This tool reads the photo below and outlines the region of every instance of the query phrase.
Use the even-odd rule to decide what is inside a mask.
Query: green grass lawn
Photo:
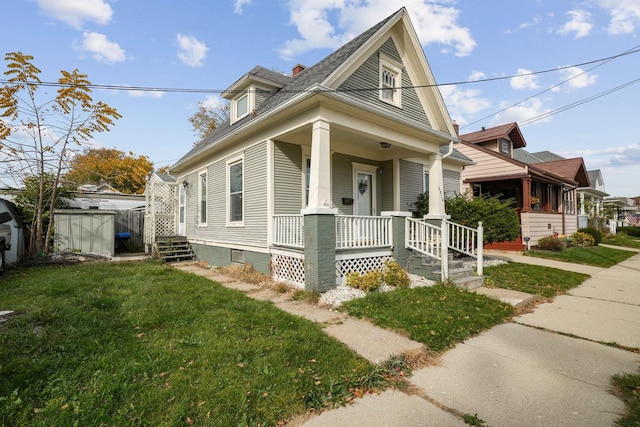
[[[543,297],[550,298],[564,293],[568,290],[577,286],[590,277],[589,275],[552,268],[518,263],[510,263],[484,268],[485,286],[516,290]]]
[[[618,420],[616,424],[623,427],[635,427],[640,426],[640,374],[615,375],[612,380],[615,392],[625,403],[627,410],[625,416]]]
[[[524,254],[528,256],[551,259],[559,261],[596,266],[606,268],[610,267],[631,257],[638,253],[620,249],[614,249],[601,246],[594,247],[571,247],[561,251],[550,251],[534,250],[526,251]]]
[[[0,425],[188,425],[273,425],[315,408],[343,403],[351,399],[358,387],[385,387],[382,371],[323,333],[314,323],[278,310],[270,303],[253,300],[239,292],[227,289],[209,280],[152,262],[124,262],[45,267],[10,271],[0,283],[0,309],[16,311],[16,315],[0,326]]]
[[[610,238],[606,237],[602,239],[602,243],[624,247],[635,248],[640,249],[640,239],[628,235],[624,233],[619,233]]]
[[[436,285],[436,286],[411,289],[400,289],[389,292],[371,292],[364,298],[350,301],[341,305],[340,309],[360,318],[367,318],[379,326],[403,332],[413,340],[424,343],[433,351],[445,350],[466,339],[502,322],[514,313],[513,307],[490,298],[450,286]]]

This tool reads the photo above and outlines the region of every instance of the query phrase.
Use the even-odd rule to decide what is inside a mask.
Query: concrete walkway
[[[612,425],[625,409],[622,402],[610,393],[610,377],[616,373],[637,371],[640,366],[640,355],[631,351],[602,344],[614,342],[629,348],[640,348],[640,253],[617,266],[605,269],[521,256],[510,257],[514,261],[548,266],[591,274],[592,278],[566,295],[556,298],[554,302],[540,305],[534,311],[515,318],[513,323],[500,325],[460,344],[443,355],[437,364],[415,371],[410,379],[415,389],[411,395],[391,390],[376,396],[366,396],[347,407],[331,410],[309,419],[294,420],[290,425],[319,426],[465,426],[461,414],[475,415],[491,426],[523,426],[560,425],[603,426]],[[271,301],[281,309],[307,318],[322,325],[325,331],[374,363],[386,360],[392,355],[421,350],[423,345],[364,321],[350,318],[342,313],[312,306],[304,302],[289,301],[280,294],[218,275],[215,271],[192,265],[184,265],[177,268],[206,276],[227,286],[244,291],[248,296]]]

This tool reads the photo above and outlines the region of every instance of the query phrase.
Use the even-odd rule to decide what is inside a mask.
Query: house
[[[578,187],[590,187],[590,182],[582,158],[565,159],[550,152],[530,153],[524,149],[526,142],[516,122],[502,125],[459,136],[463,143],[457,149],[476,163],[465,167],[462,174],[463,186],[476,196],[482,194],[497,195],[502,198],[514,200],[521,226],[521,233],[516,241],[493,244],[491,248],[510,250],[522,250],[529,246],[534,246],[541,237],[556,234],[570,235],[577,230],[576,191]]]
[[[603,202],[605,209],[611,210],[612,219],[609,225],[615,228],[620,227],[636,226],[640,225],[640,209],[636,202],[633,198],[621,197],[606,197]]]
[[[157,190],[169,197],[173,191],[175,206],[166,210],[175,219],[175,228],[149,234],[149,242],[170,231],[187,238],[199,259],[214,265],[227,265],[233,262],[252,264],[256,269],[297,286],[324,291],[342,282],[349,271],[365,272],[382,266],[384,261],[393,258],[408,266],[414,252],[442,261],[442,277],[447,277],[449,238],[456,226],[448,222],[444,207],[444,195],[461,192],[460,170],[473,162],[453,148],[458,138],[406,10],[402,8],[309,68],[298,64],[288,76],[257,65],[235,82],[222,95],[231,102],[230,118],[170,167],[170,183],[155,175],[150,181],[149,201]],[[424,191],[429,191],[429,215],[424,219],[409,218],[418,195]],[[147,205],[150,216],[164,212],[164,207]]]
[[[7,265],[13,264],[21,260],[25,254],[26,245],[25,244],[25,228],[20,218],[13,200],[15,196],[7,194],[2,194],[0,197],[0,214],[7,212],[9,213],[12,219],[4,223],[6,225],[10,228],[11,232],[10,248],[3,253],[4,263]]]
[[[577,189],[578,195],[578,207],[579,211],[578,222],[578,227],[583,228],[591,226],[598,227],[602,227],[607,226],[606,214],[604,210],[604,199],[610,195],[605,191],[603,176],[600,170],[590,170],[588,172],[590,187],[582,186]],[[610,230],[615,233],[615,229]]]

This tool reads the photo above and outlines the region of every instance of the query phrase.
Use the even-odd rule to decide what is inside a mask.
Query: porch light
[[[380,142],[380,144],[381,148],[386,149],[390,148],[391,146],[391,144],[387,142]]]

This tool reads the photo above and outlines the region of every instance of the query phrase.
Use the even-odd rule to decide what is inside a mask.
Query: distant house
[[[8,212],[13,219],[5,223],[11,230],[11,245],[9,250],[5,251],[4,256],[4,262],[8,265],[13,264],[21,260],[25,254],[26,245],[25,244],[25,227],[20,219],[13,200],[14,196],[6,195],[0,195],[0,213]]]
[[[569,235],[577,230],[576,192],[578,187],[591,185],[582,158],[565,159],[550,152],[530,153],[524,149],[526,142],[516,122],[503,125],[466,134],[460,136],[462,143],[458,148],[460,152],[474,161],[474,165],[466,166],[462,172],[463,186],[475,195],[486,194],[514,200],[521,226],[521,234],[515,241],[495,244],[491,247],[510,250],[523,250],[527,245],[534,246],[540,238],[554,234]]]
[[[443,276],[449,274],[446,265],[449,245],[441,239],[443,227],[455,227],[447,222],[443,197],[461,192],[460,170],[473,162],[454,148],[457,136],[406,9],[402,8],[309,68],[298,64],[288,76],[257,65],[237,80],[221,95],[231,102],[231,118],[196,145],[170,168],[170,180],[156,175],[149,180],[147,212],[156,218],[148,243],[169,231],[187,238],[199,258],[213,265],[227,265],[234,262],[251,264],[258,270],[306,289],[326,290],[342,282],[349,271],[367,272],[394,258],[405,264],[412,249],[443,260]],[[429,191],[430,210],[427,220],[410,218],[417,196]]]
[[[633,198],[621,197],[606,197],[603,202],[605,206],[613,211],[613,217],[612,221],[615,222],[615,227],[640,226],[640,208]]]

